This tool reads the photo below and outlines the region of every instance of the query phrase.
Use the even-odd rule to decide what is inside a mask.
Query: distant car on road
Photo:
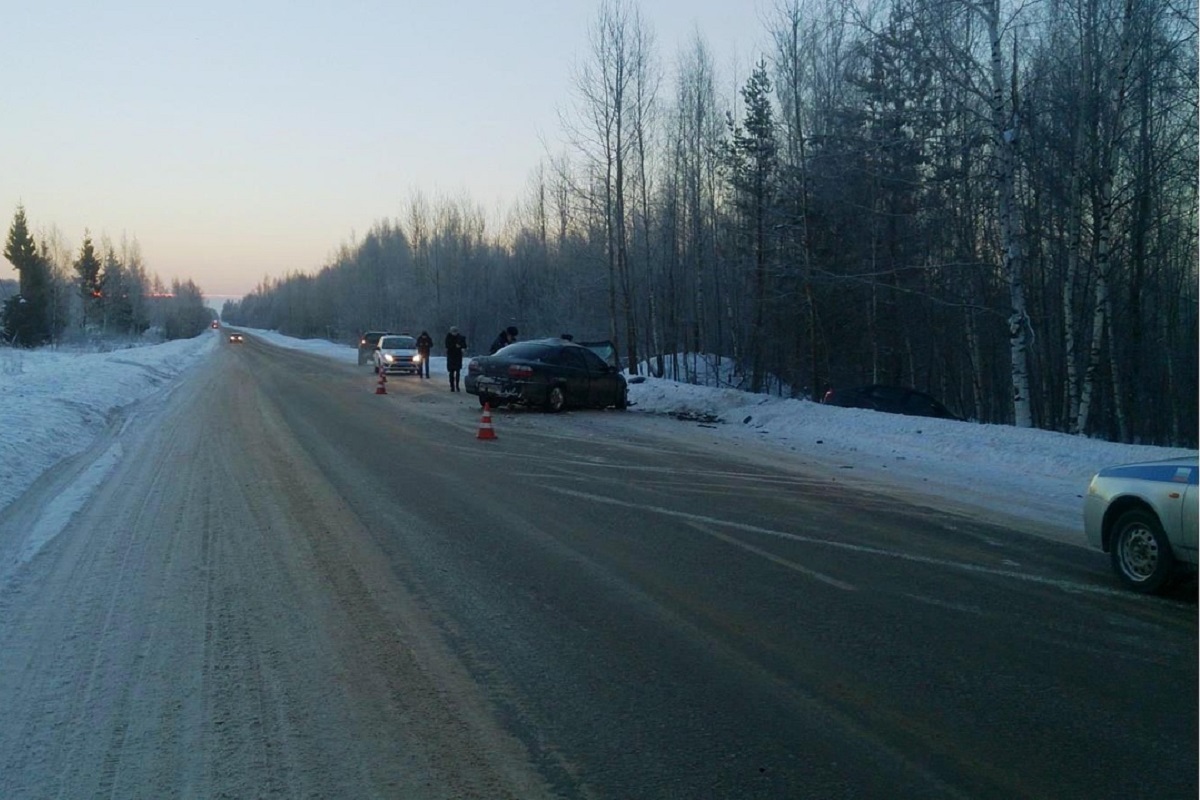
[[[214,319],[211,323],[211,327],[214,329],[218,329],[220,327],[220,323],[219,320]]]
[[[388,335],[388,331],[366,331],[361,335],[358,346],[358,363],[360,366],[365,364],[374,363],[374,353],[381,337]]]
[[[231,333],[229,336],[229,343],[243,343],[244,339],[243,334],[239,333]]]
[[[508,345],[493,355],[473,358],[469,363],[464,384],[467,392],[476,395],[481,405],[497,406],[511,403],[539,407],[555,412],[571,407],[608,408],[625,409],[628,405],[626,380],[618,368],[606,362],[592,349],[561,338],[521,341]]]
[[[957,420],[962,419],[930,395],[907,387],[874,384],[860,387],[840,389],[831,389],[823,396],[822,403],[834,406],[865,409],[897,414]]]
[[[1192,457],[1107,467],[1092,477],[1085,499],[1083,516],[1085,536],[1092,546],[1110,554],[1113,569],[1125,585],[1138,592],[1153,593],[1164,590],[1179,571],[1195,572],[1197,564],[1198,458]]]
[[[374,360],[376,371],[391,374],[406,373],[415,374],[419,371],[420,358],[417,351],[415,338],[410,335],[398,335],[388,334],[380,337],[377,346],[374,351]]]

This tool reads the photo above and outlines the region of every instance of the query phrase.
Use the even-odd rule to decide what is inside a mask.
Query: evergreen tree
[[[106,332],[127,332],[133,327],[133,309],[130,299],[130,292],[128,272],[111,247],[105,254],[100,280],[101,294],[102,326]]]
[[[101,262],[95,251],[94,246],[89,233],[85,231],[85,236],[79,258],[73,265],[78,278],[80,294],[82,301],[83,325],[86,330],[89,319],[93,319],[95,314],[94,310],[99,303],[101,296],[101,284],[100,280]]]
[[[29,231],[24,206],[18,206],[9,232],[4,253],[5,257],[20,274],[20,294],[27,294],[30,272],[35,269],[40,260],[35,242]]]
[[[752,326],[750,342],[751,390],[757,392],[761,390],[765,376],[765,356],[771,256],[771,218],[775,209],[778,175],[778,147],[770,95],[771,85],[765,62],[760,61],[741,92],[745,107],[745,119],[741,125],[728,118],[731,140],[726,146],[726,163],[733,192],[734,204],[740,218],[738,226],[740,236],[752,258]]]
[[[27,346],[35,346],[45,343],[49,337],[47,306],[50,300],[48,263],[39,252],[29,231],[24,206],[18,206],[9,233],[4,252],[6,258],[20,274],[20,294],[5,304],[4,315],[4,336],[11,342]]]

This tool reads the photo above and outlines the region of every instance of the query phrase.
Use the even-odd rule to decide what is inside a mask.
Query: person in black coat
[[[489,354],[494,354],[499,350],[507,345],[517,341],[519,330],[514,326],[509,326],[501,331],[493,342],[490,349]]]
[[[416,341],[416,346],[420,357],[420,361],[418,373],[422,378],[430,378],[430,371],[429,360],[433,344],[433,340],[427,331],[422,331]]]
[[[467,345],[467,341],[456,326],[451,326],[445,338],[445,347],[447,368],[451,392],[460,392],[460,376],[463,358]]]

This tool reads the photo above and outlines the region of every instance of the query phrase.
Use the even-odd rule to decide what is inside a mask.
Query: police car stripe
[[[1147,481],[1185,484],[1194,486],[1198,484],[1200,470],[1193,466],[1183,466],[1176,464],[1163,464],[1159,465],[1133,465],[1112,467],[1101,470],[1100,475],[1107,478],[1119,478],[1143,480]]]

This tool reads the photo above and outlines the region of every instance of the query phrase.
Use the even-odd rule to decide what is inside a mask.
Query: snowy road
[[[114,423],[109,435],[12,504],[0,522],[0,797],[78,797],[1069,797],[1194,796],[1196,787],[1195,598],[1146,599],[1115,590],[1103,563],[1085,550],[865,490],[813,467],[760,463],[751,452],[672,441],[669,422],[613,413],[496,412],[497,442],[478,442],[475,399],[410,379],[392,379],[381,397],[364,369],[249,342],[243,348],[223,345],[175,390]],[[46,519],[46,508],[62,508],[79,509],[70,519]],[[73,505],[62,498],[91,484]]]
[[[445,652],[427,615],[394,579],[363,521],[330,489],[245,361],[222,353],[206,361],[160,411],[145,409],[126,432],[123,458],[86,509],[3,587],[0,602],[0,797],[37,797],[535,797],[545,794],[519,744],[499,730],[463,669]],[[8,524],[30,525],[24,509],[49,505],[29,496]]]

